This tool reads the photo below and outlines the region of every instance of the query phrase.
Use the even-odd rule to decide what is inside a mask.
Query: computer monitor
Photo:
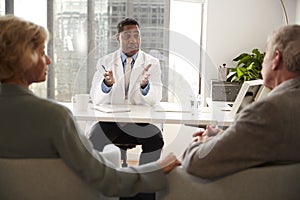
[[[266,89],[263,85],[263,80],[260,79],[258,80],[245,81],[242,85],[236,98],[232,106],[230,113],[231,116],[233,117],[242,109],[247,105],[251,103],[260,99],[265,96],[268,92],[267,87]]]

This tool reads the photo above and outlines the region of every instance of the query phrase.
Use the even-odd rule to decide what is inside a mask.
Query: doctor
[[[116,38],[120,46],[120,49],[100,59],[97,64],[97,70],[94,76],[91,89],[91,96],[95,104],[136,104],[153,105],[159,102],[162,97],[162,91],[161,72],[159,60],[140,50],[140,45],[141,41],[139,25],[138,22],[131,18],[127,18],[118,23],[117,27],[118,31]],[[130,70],[125,68],[130,64]]]
[[[93,79],[90,94],[94,104],[130,104],[153,105],[161,101],[162,95],[161,70],[159,60],[140,50],[141,37],[140,34],[139,24],[135,19],[127,18],[119,22],[117,29],[117,33],[116,38],[120,46],[120,49],[99,59],[96,72]],[[90,139],[96,149],[102,151],[104,146],[109,143],[120,144],[138,144],[142,145],[142,152],[139,160],[139,164],[145,164],[159,159],[164,142],[161,131],[157,126],[151,124],[137,123],[139,124],[131,123],[98,122],[91,127],[89,134]]]
[[[96,72],[93,79],[90,94],[94,104],[130,104],[153,105],[161,101],[162,95],[161,71],[159,61],[150,55],[140,50],[141,37],[140,34],[139,24],[135,19],[127,18],[118,23],[117,28],[117,33],[116,38],[120,46],[120,49],[99,59]],[[105,122],[100,121],[94,124],[91,128],[88,134],[91,141],[95,149],[102,151],[104,146],[109,143],[120,144],[138,144],[142,146],[142,151],[139,160],[139,164],[143,164],[159,160],[164,143],[160,128],[152,124],[142,123],[127,123]],[[132,199],[155,199],[155,193],[149,194],[141,194]]]

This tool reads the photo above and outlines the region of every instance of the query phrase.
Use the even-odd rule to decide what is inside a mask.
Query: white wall
[[[297,0],[296,7],[296,14],[295,19],[296,17],[295,22],[298,24],[300,24],[300,0]]]
[[[217,79],[217,67],[222,64],[225,63],[230,66],[234,66],[232,59],[243,52],[249,52],[254,48],[258,48],[262,51],[264,51],[266,39],[269,33],[274,29],[285,24],[284,16],[281,8],[280,0],[228,0],[224,1],[220,0],[208,0],[207,7],[206,31],[204,34],[205,59],[201,66],[203,75],[202,90],[206,96],[209,96],[210,84],[210,79]],[[299,13],[299,0],[289,0],[284,0],[288,11],[290,24],[295,23],[296,9],[296,5],[298,1],[298,15]]]

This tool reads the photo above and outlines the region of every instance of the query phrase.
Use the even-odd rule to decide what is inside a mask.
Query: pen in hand
[[[115,83],[115,80],[114,79],[112,70],[107,70],[104,65],[101,65],[105,72],[103,75],[104,77],[104,81],[107,86],[110,87]]]
[[[101,65],[105,72],[107,72],[106,67],[105,69],[104,65]]]

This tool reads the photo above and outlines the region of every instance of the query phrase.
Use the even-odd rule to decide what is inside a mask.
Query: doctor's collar
[[[121,53],[121,58],[123,64],[126,60],[127,56],[122,52]],[[133,60],[135,61],[137,58],[139,51],[137,53],[132,56]]]

